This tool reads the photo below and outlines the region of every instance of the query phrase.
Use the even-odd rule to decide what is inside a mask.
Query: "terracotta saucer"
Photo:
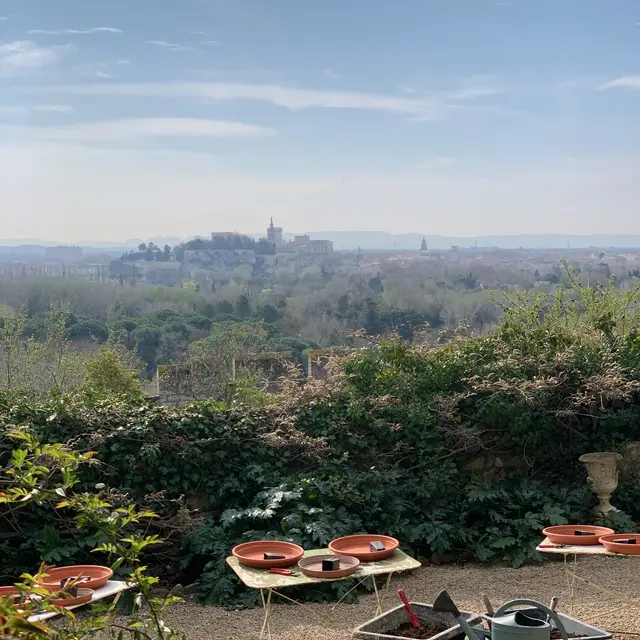
[[[108,567],[93,565],[78,565],[48,569],[46,575],[40,580],[38,584],[51,591],[56,591],[60,589],[62,580],[72,578],[77,579],[77,585],[90,589],[98,589],[105,586],[107,582],[113,575],[112,569]]]
[[[322,560],[337,557],[334,555],[322,555],[320,556],[313,556],[305,558],[299,561],[298,566],[303,574],[309,577],[329,579],[334,579],[344,577],[351,575],[357,571],[360,565],[360,561],[356,558],[351,556],[340,555],[340,569],[331,571],[322,571]]]
[[[11,598],[14,604],[21,600],[21,595],[19,590],[14,587],[10,586],[4,586],[0,588],[0,598]]]
[[[591,546],[600,544],[601,536],[615,533],[611,528],[585,525],[563,525],[561,526],[553,526],[543,529],[542,533],[547,537],[551,543],[556,544],[583,546]],[[590,532],[596,535],[575,535],[575,531],[581,531]]]
[[[65,598],[58,597],[49,599],[49,602],[54,605],[61,607],[67,607],[85,604],[91,601],[95,590],[88,588],[77,588],[77,597]]]
[[[399,541],[392,537],[379,535],[354,535],[336,539],[329,543],[329,549],[336,554],[352,556],[358,559],[362,562],[375,562],[391,557],[399,545]],[[371,552],[369,543],[379,541],[384,545],[385,549],[381,551]]]
[[[604,546],[607,551],[629,555],[640,555],[640,534],[633,534],[621,533],[602,536],[600,539],[600,543]],[[617,543],[616,540],[624,540],[627,539],[636,539],[636,544]]]
[[[287,542],[263,540],[265,541],[257,541],[240,544],[233,548],[232,553],[239,561],[243,565],[255,568],[282,568],[294,565],[304,556],[304,549],[297,545]],[[265,560],[264,553],[275,553],[284,555],[285,559]]]

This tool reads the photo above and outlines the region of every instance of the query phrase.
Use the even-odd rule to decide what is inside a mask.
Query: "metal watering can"
[[[534,600],[522,599],[510,601],[502,605],[490,619],[491,625],[491,631],[487,632],[471,627],[467,621],[460,613],[446,590],[439,593],[433,605],[433,611],[447,612],[453,614],[462,629],[470,640],[485,640],[485,634],[493,640],[550,640],[552,626],[549,621],[553,620],[555,626],[562,635],[563,640],[568,640],[568,635],[564,626],[558,615],[547,606]],[[538,617],[531,610],[519,611],[510,611],[509,609],[518,605],[527,605],[546,615]]]
[[[508,602],[499,607],[491,619],[491,640],[550,640],[552,626],[549,621],[553,620],[555,626],[561,634],[564,640],[568,640],[568,635],[559,616],[546,605],[533,600],[521,599]],[[508,611],[515,605],[527,605],[545,614],[546,618],[531,615],[532,611]]]

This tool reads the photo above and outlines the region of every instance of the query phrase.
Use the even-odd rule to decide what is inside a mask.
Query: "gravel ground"
[[[525,597],[548,603],[555,594],[559,597],[558,610],[606,630],[631,633],[636,635],[613,633],[616,639],[634,640],[640,637],[640,601],[637,609],[628,605],[621,611],[612,614],[610,610],[620,605],[619,597],[626,595],[631,599],[640,595],[640,566],[634,558],[580,558],[578,565],[578,575],[613,591],[617,596],[606,593],[576,580],[573,615],[570,610],[570,593],[565,576],[563,560],[551,560],[539,565],[515,569],[499,566],[460,565],[426,566],[412,573],[395,576],[383,601],[383,609],[388,610],[400,603],[394,591],[403,587],[411,601],[431,603],[440,589],[447,588],[460,609],[471,611],[482,611],[482,593],[486,593],[496,608],[505,601]],[[271,627],[273,640],[345,640],[351,637],[351,630],[375,616],[375,599],[373,595],[363,595],[357,605],[341,605],[332,611],[332,605],[308,604],[299,606],[280,604],[276,596],[272,608]],[[187,635],[189,640],[258,640],[263,617],[262,610],[228,611],[214,607],[199,606],[190,601],[173,607],[167,617],[170,624]]]

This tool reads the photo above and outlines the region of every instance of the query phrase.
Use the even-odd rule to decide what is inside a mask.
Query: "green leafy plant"
[[[133,613],[124,624],[113,621],[116,604],[95,604],[88,619],[79,619],[70,611],[51,602],[52,597],[64,595],[66,587],[53,594],[38,584],[47,571],[47,565],[43,563],[35,574],[24,573],[15,585],[21,595],[18,599],[0,598],[0,635],[16,635],[27,638],[55,637],[75,640],[88,637],[100,630],[108,630],[110,635],[121,640],[126,636],[136,640],[176,640],[183,635],[170,629],[164,620],[165,609],[179,599],[174,596],[156,597],[152,590],[158,579],[148,574],[141,560],[146,548],[160,542],[159,536],[144,533],[144,523],[157,516],[152,511],[139,508],[133,504],[117,506],[103,495],[101,485],[98,492],[77,491],[78,473],[82,466],[95,463],[94,452],[79,452],[59,444],[42,444],[27,428],[6,427],[4,436],[18,443],[12,451],[10,461],[0,469],[0,502],[3,506],[2,516],[5,520],[20,511],[34,505],[48,508],[51,512],[68,511],[72,513],[71,520],[79,530],[95,530],[94,539],[105,540],[91,551],[106,557],[111,565],[136,591]],[[55,530],[49,527],[39,535],[50,547],[46,554],[50,560],[59,561],[69,549],[62,546]],[[28,620],[30,616],[40,612],[54,612],[65,616],[67,624],[53,630],[48,624]]]

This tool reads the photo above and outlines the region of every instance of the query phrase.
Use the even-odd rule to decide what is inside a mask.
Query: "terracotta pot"
[[[612,529],[604,527],[581,525],[564,525],[562,526],[554,526],[545,528],[542,532],[552,543],[557,544],[584,546],[600,545],[600,537],[615,533]],[[592,532],[596,535],[581,536],[573,534],[576,530]]]
[[[321,556],[315,556],[304,558],[298,562],[298,566],[303,574],[309,577],[329,579],[334,579],[344,577],[351,575],[357,571],[360,565],[360,561],[355,557],[340,555],[340,568],[333,571],[322,571],[322,560],[337,557],[333,555],[323,555]]]
[[[618,485],[618,472],[617,463],[623,458],[619,453],[611,452],[596,452],[594,453],[588,453],[581,456],[578,460],[586,465],[588,476],[588,482],[591,488],[597,495],[599,499],[599,504],[594,507],[593,511],[598,514],[604,514],[619,510],[610,503],[611,497]]]
[[[348,536],[336,539],[329,543],[329,548],[334,554],[351,556],[356,558],[363,562],[376,562],[391,557],[395,551],[399,546],[399,541],[389,536],[373,535],[362,535]],[[381,551],[370,551],[370,542],[380,541],[386,548]]]
[[[304,549],[297,545],[291,543],[278,541],[256,541],[238,545],[232,549],[233,556],[237,558],[241,564],[249,567],[258,568],[285,568],[296,564],[304,556]],[[275,553],[284,555],[285,559],[264,560],[264,553]]]
[[[37,583],[50,591],[55,591],[60,590],[61,581],[65,579],[72,578],[77,579],[77,585],[89,589],[98,589],[105,586],[107,582],[113,575],[112,569],[108,567],[92,565],[77,565],[48,569],[46,576]]]
[[[77,596],[68,598],[56,597],[48,599],[49,603],[61,607],[67,607],[85,604],[91,601],[94,594],[94,590],[89,588],[77,588]]]
[[[607,535],[600,537],[600,543],[604,546],[607,551],[629,555],[640,555],[640,534],[635,534],[617,533],[615,534]],[[625,539],[636,539],[636,544],[615,543],[616,540],[622,540]]]

